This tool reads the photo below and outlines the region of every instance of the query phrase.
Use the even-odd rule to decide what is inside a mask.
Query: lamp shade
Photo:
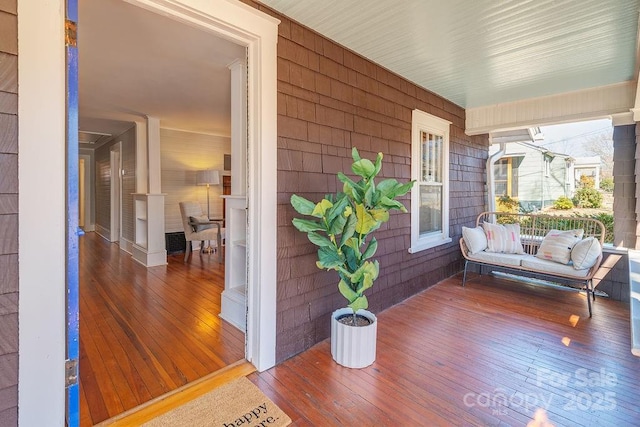
[[[220,183],[219,174],[218,170],[200,170],[202,171],[197,171],[196,176],[196,185],[217,185]]]

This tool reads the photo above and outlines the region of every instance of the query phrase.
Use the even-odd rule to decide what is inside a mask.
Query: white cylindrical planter
[[[331,352],[333,359],[339,364],[351,368],[362,368],[370,365],[375,361],[376,353],[377,321],[376,316],[370,312],[365,310],[358,310],[357,314],[365,317],[372,321],[370,325],[360,327],[354,326],[350,326],[340,323],[336,319],[345,314],[351,314],[354,312],[349,308],[342,308],[333,312],[331,322]]]

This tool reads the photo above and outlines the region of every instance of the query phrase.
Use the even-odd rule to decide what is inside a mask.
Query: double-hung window
[[[419,110],[414,110],[412,116],[412,178],[417,183],[412,187],[411,202],[411,246],[409,251],[413,253],[439,245],[450,242],[449,231],[449,129],[451,122],[442,119]]]

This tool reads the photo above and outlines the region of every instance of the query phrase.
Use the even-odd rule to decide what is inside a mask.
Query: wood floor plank
[[[378,425],[525,425],[534,418],[536,410],[542,409],[555,426],[603,426],[640,425],[640,359],[630,354],[629,305],[602,298],[597,298],[592,319],[588,317],[584,295],[552,288],[542,288],[487,275],[475,278],[462,287],[460,276],[455,276],[379,314],[377,358],[372,366],[362,369],[350,369],[339,366],[331,358],[329,341],[325,341],[265,372],[250,374],[250,378],[290,415],[294,425],[342,425],[349,420],[376,420]],[[602,373],[616,379],[612,382],[584,384],[587,375],[593,382]],[[340,418],[346,407],[350,410],[349,419]]]
[[[538,409],[544,409],[550,421],[557,426],[605,426],[640,425],[640,387],[640,360],[630,353],[629,306],[599,297],[594,304],[594,316],[589,319],[584,295],[551,288],[543,288],[487,275],[475,277],[462,288],[460,276],[455,276],[379,314],[378,357],[372,366],[356,370],[337,366],[331,358],[327,340],[265,372],[248,375],[253,382],[291,417],[294,426],[387,425],[527,425]],[[98,315],[97,323],[109,327],[95,340],[88,338],[90,355],[106,340],[132,341],[104,352],[115,357],[136,349],[137,354],[119,376],[133,382],[132,393],[139,396],[138,381],[148,382],[141,360],[152,362],[149,372],[161,366],[168,372],[186,372],[185,361],[191,353],[195,364],[204,364],[204,358],[227,360],[227,354],[211,343],[243,347],[245,340],[214,315],[220,304],[215,285],[192,288],[194,283],[219,283],[219,266],[200,273],[208,263],[206,255],[182,269],[179,264],[142,271],[122,260],[92,269],[90,284],[95,281],[85,297],[102,300],[87,306]],[[596,376],[603,372],[616,378],[612,384],[581,384],[581,375]],[[81,400],[105,411],[109,403],[88,393]],[[187,346],[170,351],[180,330],[188,330]],[[106,368],[103,360],[95,360],[97,372]],[[195,305],[188,313],[170,311],[170,304],[183,311]],[[88,372],[94,369],[93,361],[86,356]],[[110,248],[98,256],[105,258],[112,256]],[[121,275],[127,279],[97,279]],[[598,400],[607,393],[609,401]],[[152,342],[143,345],[144,337]],[[159,342],[165,336],[167,345]]]
[[[194,256],[190,263],[184,263],[180,255],[168,257],[168,265],[149,268],[142,267],[116,245],[109,243],[95,233],[88,233],[80,239],[80,344],[81,426],[93,425],[183,386],[244,358],[244,333],[219,318],[221,293],[224,287],[224,266],[217,261],[217,256]]]
[[[149,421],[169,411],[187,403],[209,392],[214,389],[234,380],[241,377],[244,377],[255,371],[255,367],[246,361],[242,361],[231,365],[191,383],[179,388],[110,419],[106,420],[99,424],[101,426],[122,427],[137,426]]]

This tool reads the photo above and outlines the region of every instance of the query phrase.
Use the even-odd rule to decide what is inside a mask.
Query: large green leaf
[[[290,199],[292,207],[299,213],[303,215],[311,215],[315,207],[315,203],[312,202],[300,196],[293,194]]]
[[[365,260],[371,258],[375,253],[377,251],[378,243],[375,237],[372,237],[372,238],[367,247],[361,258]]]
[[[317,266],[322,269],[335,269],[339,266],[343,265],[345,261],[344,256],[338,253],[334,246],[328,247],[321,247],[318,251],[318,257]]]
[[[384,209],[370,209],[369,212],[373,218],[377,221],[381,222],[385,222],[389,220],[389,214],[388,210]]]
[[[356,294],[356,293],[347,282],[341,279],[338,285],[338,288],[340,292],[347,300],[350,303],[354,301],[358,298],[358,294]]]
[[[405,195],[409,191],[410,191],[413,186],[415,183],[415,181],[409,181],[408,183],[402,184],[397,185],[394,190],[394,191],[392,196],[389,197],[393,198]]]
[[[375,185],[372,181],[366,186],[366,190],[364,196],[364,204],[369,207],[373,207],[373,197],[375,189]]]
[[[393,193],[394,189],[399,185],[398,181],[396,179],[390,178],[392,179],[387,179],[380,181],[377,185],[377,190],[384,196],[390,197],[388,196]]]
[[[316,204],[311,214],[312,216],[320,218],[324,217],[326,211],[332,207],[333,203],[326,199],[322,200]]]
[[[379,267],[377,261],[372,262],[366,261],[360,268],[358,272],[354,273],[352,280],[354,281],[358,280],[358,286],[355,292],[362,294],[368,289],[372,287],[375,280],[378,276],[379,271]]]
[[[354,200],[358,203],[361,203],[362,201],[364,189],[360,185],[356,183],[341,172],[337,174],[338,179],[343,183],[343,191],[346,195]]]
[[[347,217],[346,222],[344,226],[339,244],[339,248],[346,244],[347,241],[353,236],[355,232],[356,222],[356,216],[352,214]]]
[[[351,247],[345,246],[343,249],[343,253],[345,257],[348,271],[354,271],[358,269],[358,263],[360,256],[359,251],[355,250]]]
[[[363,178],[367,179],[371,178],[374,174],[375,170],[375,166],[370,160],[366,159],[362,159],[357,161],[352,164],[352,171],[357,175]]]
[[[349,204],[349,198],[344,195],[336,201],[333,205],[326,213],[326,217],[328,222],[332,222],[338,215],[343,215],[345,209]]]
[[[348,307],[352,308],[355,312],[360,309],[367,309],[368,307],[368,301],[366,296],[362,295],[348,305]]]
[[[379,152],[376,159],[375,164],[374,176],[377,176],[381,169],[382,165],[383,153],[381,152]]]
[[[317,233],[312,231],[307,234],[309,240],[313,243],[321,247],[329,246],[333,246],[333,244],[328,238],[321,235]]]
[[[329,233],[333,235],[337,235],[341,233],[343,231],[346,221],[347,223],[347,218],[346,218],[342,215],[338,215],[338,216],[334,218],[329,227]]]
[[[357,161],[361,160],[361,158],[358,151],[356,147],[354,146],[352,149],[352,157],[355,163],[355,161]]]
[[[293,225],[300,231],[307,233],[307,232],[325,230],[323,225],[315,221],[297,218],[292,220]]]
[[[403,212],[407,212],[407,211],[404,205],[398,201],[394,200],[391,199],[387,197],[383,197],[380,201],[380,205],[388,209],[398,209],[402,211]]]
[[[404,184],[400,184],[397,180],[393,179],[386,179],[378,183],[377,189],[382,195],[392,199],[396,197],[405,195],[414,185],[415,181],[410,181]]]
[[[368,213],[363,204],[356,204],[356,214],[357,220],[355,229],[358,234],[364,235],[368,234],[376,224],[375,219]]]

